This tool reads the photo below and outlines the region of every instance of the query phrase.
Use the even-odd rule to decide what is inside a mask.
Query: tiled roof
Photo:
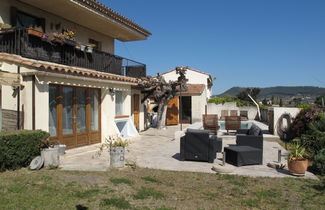
[[[95,10],[95,11],[100,13],[103,15],[113,19],[118,22],[121,23],[146,36],[150,36],[151,34],[150,32],[134,22],[126,17],[122,15],[110,8],[103,4],[102,4],[95,0],[71,0],[77,2],[85,6],[90,9]]]
[[[205,86],[204,84],[187,84],[188,90],[180,93],[183,95],[198,95],[202,94],[203,90],[204,92]],[[179,93],[178,94],[179,96]]]
[[[199,73],[206,75],[210,77],[211,77],[211,75],[207,73],[194,69],[191,68],[187,68],[187,70],[189,70]],[[161,74],[162,75],[175,71],[176,71],[176,67],[175,69],[172,69],[168,71]]]
[[[43,70],[53,71],[55,73],[69,74],[71,75],[89,77],[103,79],[118,81],[125,82],[137,83],[141,80],[137,78],[136,78],[118,75],[107,73],[95,71],[88,69],[63,65],[47,62],[36,60],[29,59],[16,55],[4,53],[0,53],[0,61],[6,61],[22,65],[23,66],[32,67],[36,69]]]

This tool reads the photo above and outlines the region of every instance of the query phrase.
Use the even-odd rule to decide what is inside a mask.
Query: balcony
[[[0,29],[0,52],[19,55],[26,58],[45,61],[70,66],[80,67],[102,72],[138,78],[146,76],[146,65],[132,60],[94,49],[88,48],[78,44],[71,40],[58,41],[48,39],[46,34],[39,32],[22,28],[12,28],[8,29]]]

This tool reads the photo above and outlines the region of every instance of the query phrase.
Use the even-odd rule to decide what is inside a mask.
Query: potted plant
[[[288,166],[289,172],[293,175],[300,176],[304,176],[308,166],[308,160],[305,156],[306,152],[305,147],[296,142],[291,145],[290,154],[288,160]]]
[[[44,34],[44,33],[40,31],[33,28],[27,28],[26,30],[28,34],[38,37],[42,38]]]
[[[77,42],[75,40],[76,32],[72,30],[68,29],[65,29],[62,34],[63,34],[63,35],[65,39],[65,43],[71,46],[76,46],[77,44]]]
[[[47,138],[43,140],[40,145],[41,151],[41,156],[44,160],[44,167],[58,167],[59,165],[59,147],[57,147],[58,143],[57,141],[50,138]]]
[[[86,51],[88,53],[92,53],[94,48],[97,46],[93,44],[89,44],[87,45],[86,46],[85,52]]]
[[[13,31],[12,30],[12,26],[10,24],[0,23],[0,33],[5,33]]]
[[[105,148],[109,148],[110,160],[110,167],[115,168],[119,168],[124,167],[125,161],[124,156],[125,152],[125,148],[128,144],[128,141],[124,140],[119,136],[117,135],[112,135],[108,137],[108,140],[106,137],[105,143],[101,144],[100,149],[97,154],[99,157],[104,149]]]
[[[75,47],[75,49],[82,51],[85,51],[86,47],[86,45],[82,44],[77,44]]]

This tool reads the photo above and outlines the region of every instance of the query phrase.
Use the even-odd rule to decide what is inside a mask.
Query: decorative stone
[[[218,173],[224,174],[225,173],[232,173],[235,169],[235,167],[229,164],[221,165],[217,164],[219,165],[215,165],[210,169]]]
[[[30,169],[33,170],[38,170],[43,166],[44,162],[44,158],[40,157],[42,156],[38,156],[36,157],[31,161],[30,165]]]

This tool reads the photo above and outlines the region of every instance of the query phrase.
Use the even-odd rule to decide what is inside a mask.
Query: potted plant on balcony
[[[12,28],[12,26],[10,24],[0,23],[0,29],[5,29]]]
[[[8,24],[0,23],[0,34],[8,33],[9,32],[13,32],[13,30],[14,30],[10,24]]]
[[[76,46],[77,44],[77,42],[75,40],[76,32],[72,30],[68,29],[65,29],[62,34],[63,34],[63,36],[65,39],[65,43],[72,46]]]
[[[85,52],[86,51],[88,53],[92,53],[94,48],[97,46],[94,44],[89,44],[87,45],[86,46]]]
[[[37,29],[33,28],[27,28],[26,30],[27,34],[42,38],[44,34],[44,33]]]
[[[293,175],[300,176],[304,176],[308,166],[308,159],[305,157],[306,153],[305,147],[304,147],[297,142],[294,142],[291,146],[290,150],[290,154],[288,160],[288,166],[289,172]]]

